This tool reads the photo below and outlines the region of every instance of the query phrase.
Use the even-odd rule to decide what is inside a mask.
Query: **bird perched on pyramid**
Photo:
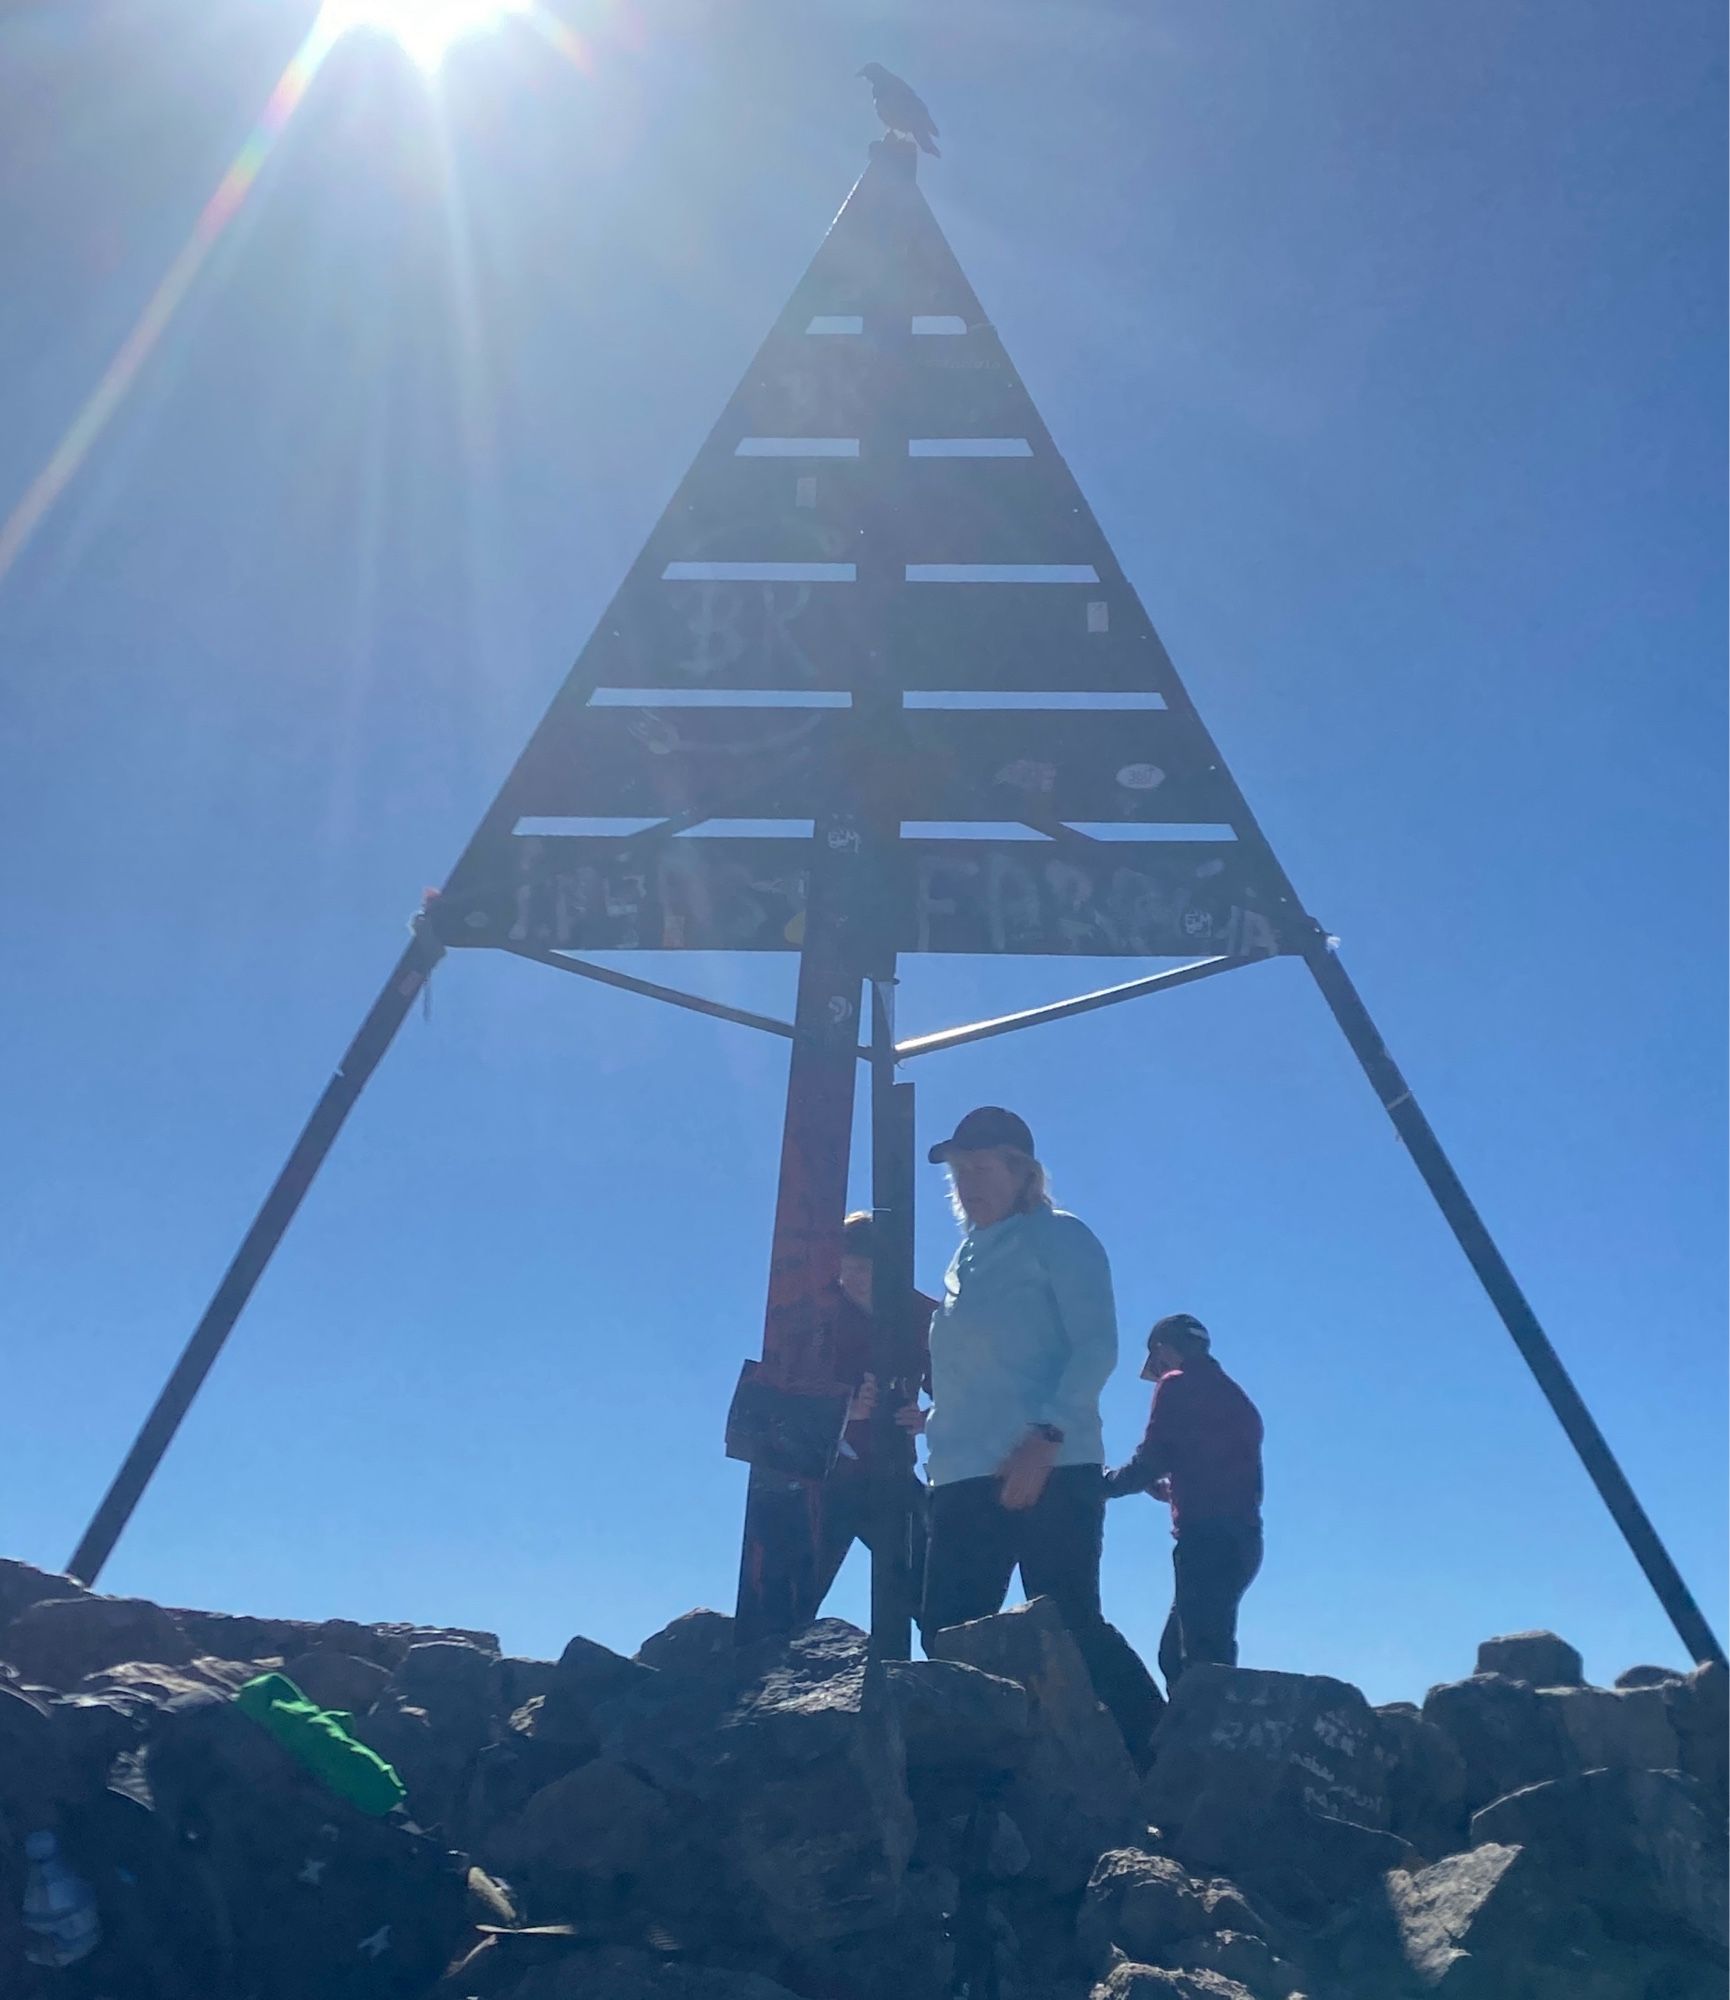
[[[864,66],[857,74],[871,81],[876,111],[888,130],[913,140],[924,151],[935,158],[941,155],[934,141],[938,130],[926,106],[906,82],[876,62]]]

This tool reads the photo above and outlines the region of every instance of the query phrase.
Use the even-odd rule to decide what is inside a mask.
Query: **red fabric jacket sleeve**
[[[1166,1478],[1172,1470],[1174,1441],[1181,1424],[1184,1382],[1181,1371],[1164,1376],[1157,1385],[1146,1431],[1134,1454],[1124,1466],[1106,1475],[1106,1492],[1110,1498],[1151,1491],[1156,1483]]]

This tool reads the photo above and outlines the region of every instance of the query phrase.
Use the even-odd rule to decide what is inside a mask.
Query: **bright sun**
[[[332,38],[350,30],[370,30],[391,36],[423,70],[435,70],[454,42],[466,36],[494,29],[510,16],[530,13],[534,0],[325,0],[320,24]]]

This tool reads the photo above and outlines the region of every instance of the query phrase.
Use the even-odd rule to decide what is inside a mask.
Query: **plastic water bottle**
[[[43,1830],[31,1833],[24,1842],[27,1865],[22,1915],[26,1932],[25,1957],[35,1965],[62,1969],[78,1963],[93,1953],[102,1936],[94,1891],[62,1855],[56,1834]]]

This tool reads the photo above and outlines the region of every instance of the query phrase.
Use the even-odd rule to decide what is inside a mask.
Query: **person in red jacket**
[[[1176,1596],[1157,1653],[1169,1692],[1188,1667],[1204,1662],[1237,1665],[1237,1618],[1240,1601],[1262,1562],[1262,1420],[1253,1402],[1213,1358],[1208,1330],[1192,1315],[1179,1313],[1160,1319],[1150,1332],[1143,1378],[1157,1384],[1146,1434],[1129,1462],[1105,1477],[1108,1498],[1145,1491],[1171,1505]]]
[[[886,1473],[907,1483],[906,1510],[911,1529],[913,1602],[919,1602],[926,1539],[924,1489],[915,1472],[915,1447],[910,1427],[900,1420],[888,1433],[872,1421],[881,1396],[898,1394],[910,1403],[929,1382],[928,1330],[937,1302],[915,1291],[911,1321],[900,1331],[905,1350],[898,1358],[898,1382],[880,1385],[872,1367],[878,1334],[873,1309],[874,1216],[863,1210],[845,1218],[836,1313],[830,1328],[826,1375],[855,1389],[839,1457],[822,1489],[816,1539],[813,1618],[817,1614],[856,1539],[872,1548],[878,1523],[878,1454],[886,1448],[891,1460]]]

